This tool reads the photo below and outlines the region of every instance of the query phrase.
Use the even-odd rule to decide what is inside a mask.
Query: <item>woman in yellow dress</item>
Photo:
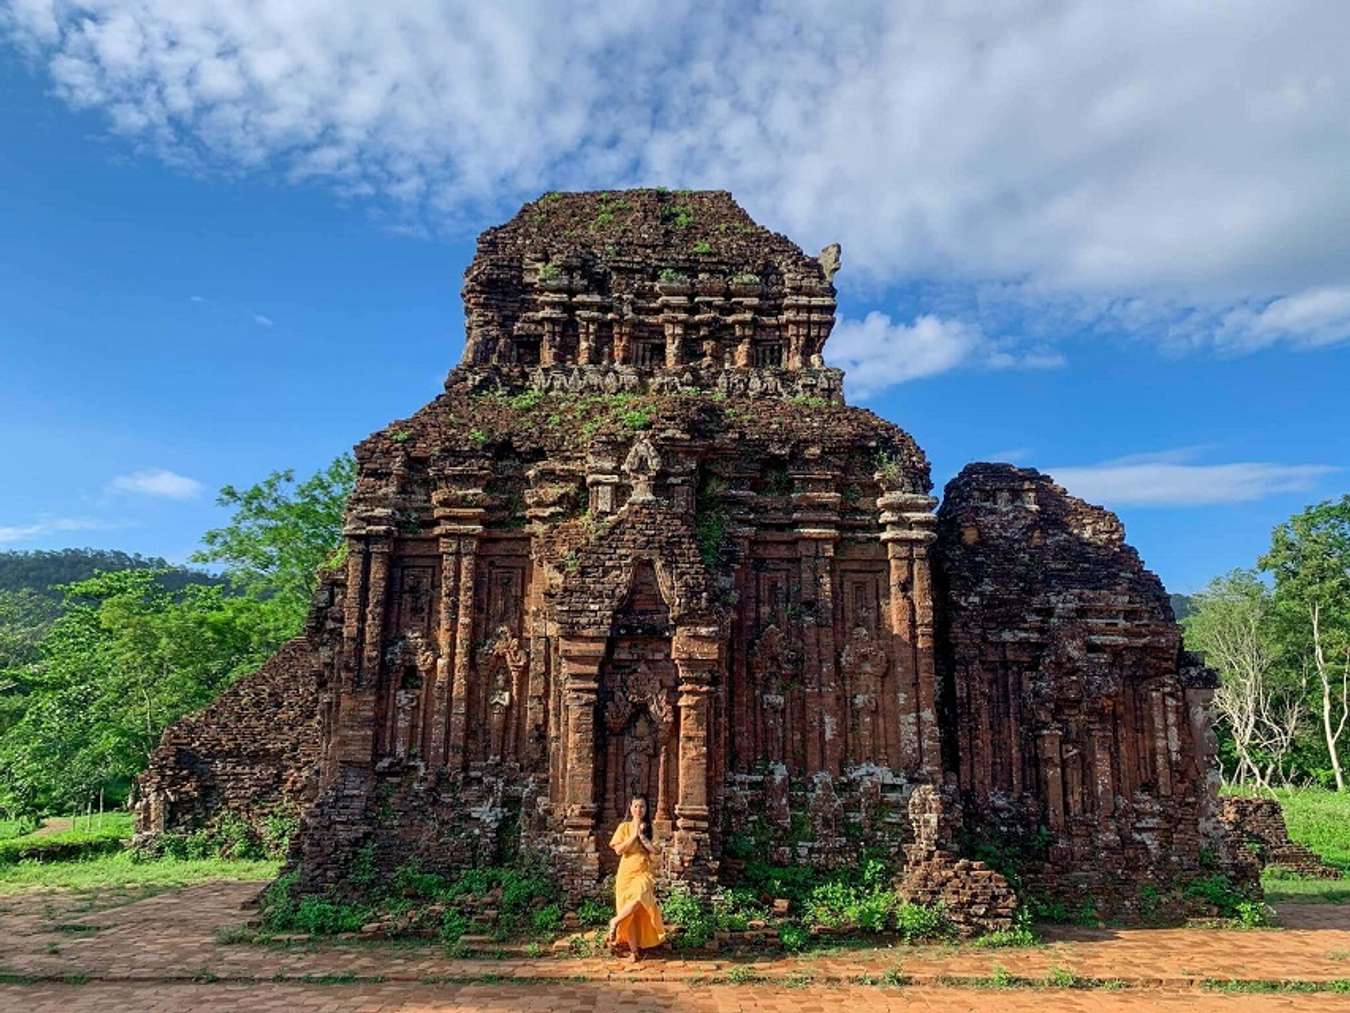
[[[628,943],[630,961],[640,959],[642,949],[655,947],[664,941],[665,931],[655,896],[651,859],[660,851],[643,827],[646,811],[646,801],[636,797],[629,805],[630,819],[618,826],[609,844],[620,857],[615,886],[615,902],[616,914],[609,924],[608,942],[612,945],[621,940]]]

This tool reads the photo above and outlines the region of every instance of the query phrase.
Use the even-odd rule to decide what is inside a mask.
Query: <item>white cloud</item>
[[[109,490],[116,492],[138,494],[180,500],[189,500],[199,497],[205,488],[197,480],[183,476],[162,468],[142,470],[126,475],[116,477],[109,484]]]
[[[1240,307],[1228,312],[1215,334],[1215,343],[1226,350],[1242,352],[1283,342],[1312,347],[1331,345],[1350,340],[1350,286],[1343,285],[1311,289],[1272,301],[1260,309]]]
[[[894,321],[887,315],[873,310],[861,322],[843,318],[837,324],[827,348],[830,364],[845,370],[851,393],[864,398],[895,384],[948,371],[966,362],[985,342],[980,332],[956,320],[946,320],[931,316],[919,316],[912,325]]]
[[[1350,5],[1302,0],[1224,4],[1155,0],[921,4],[863,0],[848,4],[704,4],[691,0],[577,1],[565,10],[543,0],[501,5],[456,0],[342,4],[303,0],[0,0],[1,19],[73,107],[100,109],[112,130],[171,162],[201,170],[283,171],[293,180],[318,180],[366,201],[398,228],[480,227],[542,189],[641,184],[730,187],[756,216],[814,248],[839,239],[854,279],[888,282],[938,276],[967,286],[1008,285],[1070,334],[1088,324],[1181,345],[1243,351],[1277,341],[1305,348],[1342,340],[1349,234],[1350,74],[1342,43],[1350,32]]]
[[[1159,453],[1132,455],[1089,466],[1047,468],[1047,473],[1076,497],[1110,506],[1186,506],[1247,502],[1280,493],[1307,491],[1321,479],[1342,469],[1326,465],[1285,465],[1266,462],[1245,462],[1222,464],[1188,464],[1200,448],[1183,448]]]
[[[960,320],[920,314],[912,324],[893,321],[889,315],[875,310],[859,321],[841,317],[825,350],[829,364],[844,369],[850,395],[864,399],[896,384],[938,374],[963,366],[979,366],[991,369],[1032,369],[1053,368],[1066,364],[1062,355],[1039,348],[1023,350],[1010,341],[989,341],[979,327]]]
[[[254,314],[253,318],[255,323],[266,328],[270,328],[274,326],[274,321],[270,318],[261,314]]]
[[[0,544],[27,541],[51,534],[63,532],[98,530],[106,530],[117,526],[111,524],[94,520],[78,518],[61,518],[45,518],[25,525],[0,525]]]
[[[207,302],[205,298],[199,295],[193,295],[189,297],[189,301],[196,303],[202,303]]]

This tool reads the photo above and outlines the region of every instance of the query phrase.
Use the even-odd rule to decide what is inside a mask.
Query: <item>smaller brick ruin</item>
[[[1274,866],[1303,877],[1327,879],[1341,879],[1343,874],[1339,868],[1329,865],[1310,849],[1290,839],[1281,806],[1276,799],[1228,796],[1221,799],[1220,818],[1233,834],[1240,847],[1250,853],[1261,868]]]
[[[318,784],[317,761],[321,746],[318,706],[318,658],[307,636],[300,636],[286,643],[261,669],[236,683],[206,708],[168,727],[138,784],[136,827],[138,842],[145,844],[166,833],[190,833],[210,827],[227,812],[258,829],[271,814],[297,814],[313,800]]]
[[[1186,883],[1220,870],[1245,886],[1253,879],[1218,816],[1211,707],[1215,676],[1185,650],[1162,583],[1144,568],[1113,514],[1073,498],[1036,470],[972,464],[948,485],[937,514],[926,456],[906,431],[843,400],[842,374],[822,358],[834,322],[837,245],[814,257],[756,223],[724,192],[639,191],[548,195],[482,236],[465,280],[466,349],[439,398],[360,443],[342,572],[323,574],[307,634],[214,708],[170,730],[143,782],[142,831],[151,834],[206,819],[212,809],[311,799],[293,856],[302,892],[347,891],[357,862],[388,875],[409,861],[447,875],[521,854],[550,866],[571,899],[604,893],[615,858],[604,845],[633,795],[647,797],[664,854],[660,890],[680,881],[700,895],[738,880],[750,860],[839,869],[880,854],[893,864],[902,896],[944,906],[963,934],[1009,927],[1016,901],[1006,870],[1026,897],[1092,906],[1100,917],[1134,918],[1159,895],[1183,909]]]

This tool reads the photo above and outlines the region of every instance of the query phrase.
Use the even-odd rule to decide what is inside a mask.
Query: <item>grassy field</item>
[[[0,841],[6,840],[26,835],[32,832],[36,826],[34,822],[26,820],[0,820]]]
[[[193,859],[147,859],[119,847],[132,836],[132,816],[124,812],[112,812],[94,816],[48,820],[38,829],[16,823],[13,828],[23,832],[0,838],[0,895],[35,888],[59,888],[79,890],[128,889],[161,889],[218,879],[267,880],[276,877],[280,864],[273,861],[246,861],[217,858]]]
[[[0,866],[0,895],[14,893],[33,888],[59,888],[81,890],[112,888],[167,888],[220,879],[263,881],[275,878],[280,864],[272,861],[245,861],[218,859],[181,860],[169,858],[138,860],[129,850],[72,861],[41,862],[32,860]]]
[[[1335,866],[1350,874],[1350,792],[1343,793],[1321,790],[1299,790],[1295,791],[1280,791],[1276,793],[1282,807],[1291,839],[1303,844],[1321,856],[1327,863]]]

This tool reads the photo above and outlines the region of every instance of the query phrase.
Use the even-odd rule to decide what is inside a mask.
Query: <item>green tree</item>
[[[67,586],[64,612],[50,624],[38,645],[36,658],[17,669],[26,689],[25,705],[19,718],[0,735],[0,809],[19,817],[67,811],[103,790],[114,801],[124,796],[168,724],[211,701],[239,676],[257,667],[286,638],[288,617],[273,602],[231,594],[220,586],[192,585],[175,592],[165,589],[155,570],[127,570],[99,576]]]
[[[41,641],[59,613],[59,608],[49,597],[33,592],[0,590],[0,735],[20,719],[27,702],[29,687],[25,675],[25,667],[37,659]]]
[[[228,576],[255,598],[273,600],[282,614],[289,618],[291,630],[298,630],[307,612],[319,568],[332,564],[343,545],[341,532],[346,503],[354,482],[355,462],[351,455],[343,455],[307,480],[295,485],[293,470],[276,471],[261,482],[243,491],[227,485],[220,492],[218,503],[235,511],[228,526],[208,531],[202,538],[205,548],[193,554],[193,561],[224,564]]]
[[[1345,791],[1345,778],[1339,745],[1350,715],[1350,494],[1337,501],[1327,501],[1308,508],[1274,530],[1270,550],[1261,558],[1260,566],[1274,575],[1276,603],[1285,650],[1316,678],[1315,692],[1324,743],[1337,791]]]

